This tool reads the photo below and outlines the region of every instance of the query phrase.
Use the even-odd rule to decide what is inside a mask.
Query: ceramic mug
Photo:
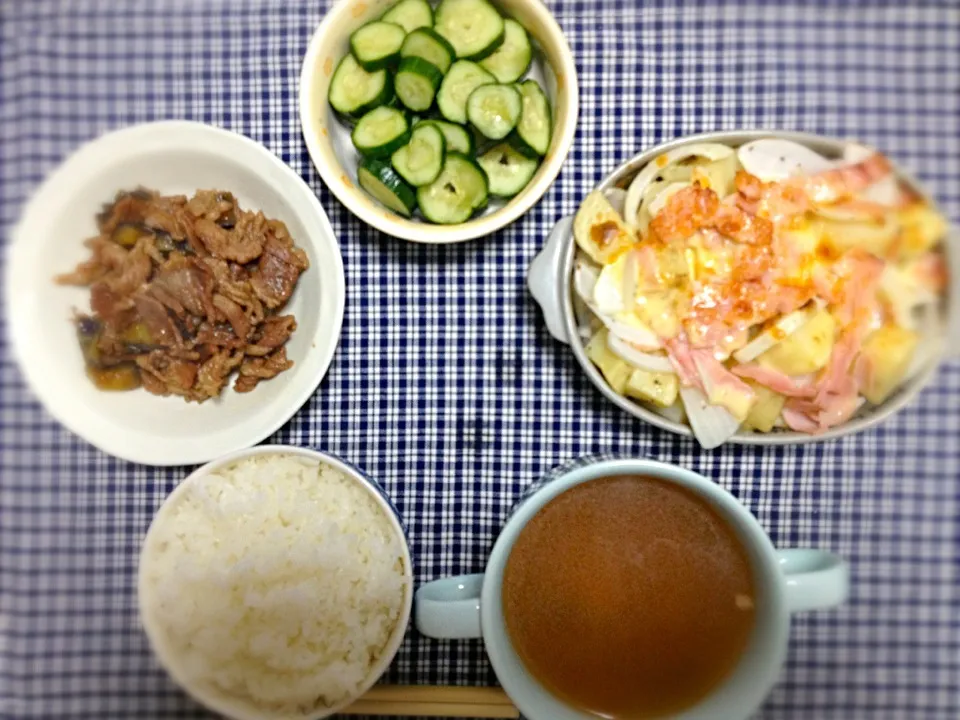
[[[583,459],[548,476],[513,511],[490,554],[485,573],[441,579],[422,586],[416,594],[415,622],[419,632],[434,638],[482,638],[498,680],[524,716],[532,720],[586,720],[598,717],[573,707],[557,698],[532,677],[513,648],[505,626],[501,597],[504,570],[513,545],[529,520],[551,500],[579,483],[616,475],[634,475],[660,478],[690,489],[717,510],[731,525],[749,556],[758,594],[756,620],[747,649],[731,674],[699,703],[672,717],[685,720],[724,718],[728,720],[748,717],[760,704],[775,683],[786,656],[791,613],[833,607],[847,598],[849,578],[848,567],[839,557],[825,551],[805,549],[776,550],[757,520],[734,496],[710,480],[692,471],[648,459]]]

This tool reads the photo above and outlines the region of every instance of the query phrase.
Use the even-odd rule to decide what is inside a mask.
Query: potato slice
[[[826,365],[832,353],[836,329],[836,321],[827,310],[821,309],[816,312],[807,323],[770,349],[759,356],[758,360],[760,364],[779,371],[787,375],[801,375],[817,371]]]
[[[886,400],[902,382],[910,365],[919,340],[918,334],[895,325],[885,325],[874,332],[865,340],[862,350],[862,362],[866,362],[865,385],[860,392],[873,404],[879,404]]]
[[[608,330],[604,328],[598,331],[586,346],[585,350],[588,357],[600,370],[609,385],[619,394],[623,395],[633,370],[631,366],[609,349],[608,340]]]
[[[708,189],[712,189],[721,199],[735,191],[735,179],[736,173],[739,168],[738,158],[735,153],[723,158],[709,163],[693,170],[693,181]]]
[[[900,234],[900,224],[891,212],[880,222],[866,222],[862,221],[852,222],[828,219],[821,216],[820,223],[822,242],[832,248],[838,253],[855,248],[860,248],[880,257],[885,257],[888,250]]]
[[[947,229],[946,219],[933,208],[924,203],[915,203],[898,211],[898,219],[902,228],[900,238],[899,249],[901,257],[912,258],[920,255],[929,250],[945,236]]]
[[[761,432],[770,432],[775,425],[781,413],[786,401],[786,397],[777,393],[762,385],[748,379],[747,382],[753,390],[756,396],[755,403],[751,408],[744,422],[744,427]]]
[[[679,388],[678,376],[672,373],[655,372],[642,369],[634,369],[629,377],[625,390],[626,394],[641,400],[649,401],[661,407],[668,407],[674,404],[678,398]]]
[[[577,244],[596,262],[602,265],[606,264],[618,254],[633,244],[636,238],[631,228],[627,226],[606,197],[600,191],[593,191],[585,198],[576,215],[574,222],[574,234]]]

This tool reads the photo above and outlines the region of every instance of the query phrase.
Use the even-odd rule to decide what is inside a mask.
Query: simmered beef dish
[[[229,191],[199,190],[192,198],[165,195],[142,189],[122,193],[97,216],[99,235],[84,242],[93,254],[71,273],[57,277],[59,283],[91,287],[91,313],[76,316],[77,333],[89,376],[101,390],[129,390],[140,386],[157,395],[177,395],[199,403],[218,395],[235,372],[234,390],[245,393],[292,366],[284,345],[297,326],[295,316],[281,314],[309,260],[293,241],[284,223],[242,209]]]

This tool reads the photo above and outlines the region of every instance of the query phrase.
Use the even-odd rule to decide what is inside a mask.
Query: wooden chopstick
[[[500,688],[425,686],[385,686],[372,687],[363,697],[340,713],[347,715],[360,715],[446,717],[511,718],[519,718],[519,711],[515,708],[507,695]]]

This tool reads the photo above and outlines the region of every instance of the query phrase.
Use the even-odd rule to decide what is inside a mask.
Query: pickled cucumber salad
[[[552,125],[550,104],[541,86],[532,78],[525,79],[533,58],[533,47],[525,29],[516,21],[503,17],[487,0],[443,0],[434,8],[425,0],[400,0],[378,19],[357,29],[350,38],[350,53],[341,59],[331,80],[328,101],[343,121],[353,124],[352,142],[359,155],[358,182],[375,200],[401,216],[412,217],[417,209],[426,221],[442,224],[462,223],[488,206],[490,199],[514,197],[531,181],[550,145]]]
[[[737,149],[713,143],[687,145],[665,153],[644,167],[626,188],[589,194],[573,222],[578,247],[572,284],[589,320],[581,326],[587,353],[613,390],[655,409],[672,420],[688,423],[703,447],[716,447],[741,429],[764,433],[783,429],[816,435],[847,421],[863,407],[880,404],[935,358],[940,337],[940,300],[948,277],[940,246],[947,222],[936,210],[896,180],[885,156],[863,146],[848,144],[841,160],[828,159],[795,142],[770,138],[747,143]]]

